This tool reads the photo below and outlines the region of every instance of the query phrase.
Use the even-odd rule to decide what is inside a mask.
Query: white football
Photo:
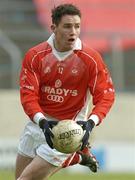
[[[52,138],[53,145],[55,149],[63,153],[73,153],[79,150],[80,150],[82,143],[81,139],[82,140],[84,133],[82,127],[74,121],[72,120],[61,120],[63,121],[59,121],[57,125],[52,128],[52,133],[54,134],[54,138]]]

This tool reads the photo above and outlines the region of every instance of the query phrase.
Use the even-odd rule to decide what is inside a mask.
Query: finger
[[[51,136],[53,139],[54,137],[54,135],[49,127],[49,125],[47,128],[43,129],[43,133],[45,134],[48,133],[50,137]]]
[[[58,123],[58,121],[50,121],[52,125],[57,125]]]
[[[52,129],[54,126],[58,124],[58,121],[49,121],[48,123],[50,128]]]
[[[81,125],[85,125],[87,123],[84,121],[76,121],[77,124]]]
[[[87,140],[88,136],[87,134],[88,134],[86,131],[82,139],[82,142],[85,142]]]
[[[50,137],[54,138],[54,134],[52,132],[50,128],[48,128],[45,133],[47,133]]]
[[[81,150],[82,150],[86,147],[87,143],[85,141],[83,144],[82,142]]]
[[[84,131],[86,128],[86,122],[84,121],[77,121],[77,125],[78,123],[83,129]]]
[[[47,144],[53,149],[53,144],[50,137],[48,133],[45,133],[45,136]]]
[[[82,142],[83,142],[83,146],[86,146],[88,144],[89,134],[87,131],[83,137]]]

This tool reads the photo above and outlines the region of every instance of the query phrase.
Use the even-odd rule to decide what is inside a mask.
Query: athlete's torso
[[[63,114],[65,120],[65,116],[66,112],[68,118],[70,113],[70,118],[72,118],[83,106],[85,102],[86,94],[88,88],[89,74],[88,67],[80,57],[75,53],[70,54],[67,58],[61,61],[57,59],[57,57],[51,52],[50,52],[43,58],[42,59],[40,67],[40,78],[41,76],[40,83],[40,98],[39,102],[44,111],[48,114],[58,118],[61,119]],[[59,112],[61,112],[61,114],[59,117]]]

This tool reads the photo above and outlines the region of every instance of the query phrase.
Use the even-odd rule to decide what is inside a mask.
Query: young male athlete
[[[94,126],[99,125],[110,109],[114,101],[114,90],[109,73],[100,55],[95,51],[84,45],[79,38],[81,21],[81,12],[77,7],[71,4],[64,4],[56,7],[52,10],[52,23],[51,28],[53,33],[46,42],[44,42],[32,48],[27,52],[23,61],[20,79],[20,88],[21,102],[25,112],[28,116],[30,120],[26,126],[20,140],[18,153],[16,163],[16,180],[40,180],[45,179],[60,169],[77,163],[89,167],[91,171],[96,172],[98,165],[96,160],[89,150],[88,143],[89,136]],[[66,119],[70,119],[78,122],[83,128],[85,133],[83,138],[81,151],[71,154],[67,154],[61,153],[54,149],[51,139],[53,135],[51,131],[51,126],[57,123],[57,122]],[[90,99],[92,96],[93,107],[90,113],[87,106],[88,106]]]

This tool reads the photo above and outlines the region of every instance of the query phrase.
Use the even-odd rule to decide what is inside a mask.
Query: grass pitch
[[[50,180],[135,180],[135,173],[134,175],[132,174],[107,174],[99,173],[95,174],[91,173],[92,174],[77,174],[79,175],[75,174],[56,174],[56,175],[51,177]]]
[[[135,174],[128,174],[122,173],[124,174],[120,173],[122,174],[117,173],[113,174],[103,173],[99,173],[93,174],[95,173],[85,174],[70,174],[66,172],[66,173],[63,172],[61,173],[56,174],[49,178],[49,180],[135,180]],[[14,172],[8,171],[0,171],[0,180],[15,180],[14,176]]]

